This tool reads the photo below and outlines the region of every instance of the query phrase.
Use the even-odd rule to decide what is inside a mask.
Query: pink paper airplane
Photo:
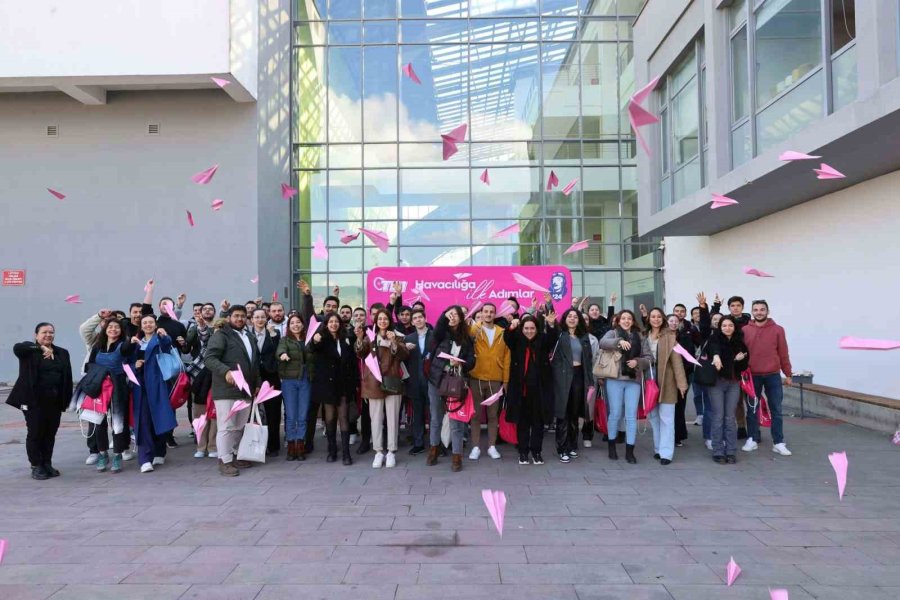
[[[323,239],[321,235],[317,235],[316,241],[314,241],[312,254],[316,258],[324,260],[327,260],[329,255]]]
[[[269,382],[264,381],[261,386],[253,403],[257,405],[276,397],[280,395],[281,391],[274,388]]]
[[[529,288],[533,290],[545,293],[549,293],[548,289],[525,277],[518,273],[513,273],[512,276],[514,280],[520,284]]]
[[[0,564],[2,564],[3,557],[7,549],[8,545],[8,541],[5,539],[0,539]]]
[[[838,179],[845,178],[846,176],[829,165],[825,163],[821,163],[819,169],[812,169],[817,175],[817,179],[823,180],[826,179]]]
[[[517,223],[502,229],[493,235],[491,239],[496,239],[506,237],[510,235],[515,234],[520,232],[520,225]]]
[[[47,188],[48,192],[50,193],[58,199],[62,200],[66,197],[64,194],[51,188]]]
[[[590,403],[596,400],[596,387],[591,385],[588,389],[587,394],[587,402]]]
[[[206,414],[202,414],[192,421],[192,426],[194,430],[195,434],[195,439],[200,441],[202,433],[206,426],[207,422],[207,418]]]
[[[231,81],[229,80],[215,77],[211,77],[211,79],[218,87],[223,88],[231,83]]]
[[[224,203],[225,202],[221,199],[214,199],[211,204],[211,208],[215,211],[219,211],[222,207]]]
[[[364,228],[360,228],[359,231],[365,235],[371,242],[383,252],[387,252],[389,245],[389,238],[385,232],[372,230]]]
[[[495,490],[486,489],[482,491],[482,497],[499,535],[502,537],[505,513],[507,502],[506,496],[504,492],[499,490]]]
[[[225,419],[227,421],[241,411],[249,407],[250,403],[246,401],[242,400],[236,400],[232,407]]]
[[[374,355],[371,353],[369,353],[364,360],[365,365],[366,365],[374,377],[378,382],[382,382],[383,379],[378,362]]]
[[[483,303],[482,301],[477,301],[468,309],[467,314],[469,316],[474,314],[482,307]]]
[[[764,278],[771,277],[775,276],[751,267],[745,267],[743,271],[746,274]]]
[[[480,176],[480,181],[481,181],[486,185],[490,185],[490,182],[488,169],[485,169]]]
[[[892,340],[870,339],[846,336],[841,338],[839,345],[840,349],[865,350],[889,350],[900,349],[900,341]]]
[[[658,122],[658,118],[647,110],[643,108],[642,104],[649,96],[658,83],[660,77],[656,77],[632,96],[628,103],[627,109],[630,124],[640,145],[649,156],[651,152],[639,129],[640,127]]]
[[[178,319],[176,314],[173,309],[171,302],[163,302],[163,310],[167,316],[173,320],[177,321]]]
[[[769,589],[770,596],[770,600],[789,600],[789,592],[785,589],[773,589],[775,590]]]
[[[546,190],[551,191],[555,187],[559,186],[559,180],[557,176],[553,170],[551,170],[547,181]]]
[[[465,360],[456,356],[444,352],[438,353],[438,358],[442,358],[454,362],[461,363],[465,363]]]
[[[576,178],[571,181],[562,189],[562,193],[567,196],[568,196],[577,184],[579,180],[580,179]]]
[[[717,194],[713,194],[713,196],[710,207],[712,209],[718,209],[727,206],[739,204],[739,202],[729,197]]]
[[[281,183],[281,190],[282,198],[286,200],[291,198],[298,193],[298,190],[285,183]]]
[[[366,330],[367,338],[368,338],[370,342],[375,342],[376,335],[373,329],[374,328],[367,328]]]
[[[279,295],[277,290],[274,290],[272,296],[272,301],[274,302],[278,302],[279,300]]]
[[[82,303],[81,298],[80,300],[80,295],[76,294],[74,295],[70,295],[65,298],[65,302],[71,304],[78,304]]]
[[[733,557],[731,557],[726,567],[726,575],[727,585],[731,586],[742,571],[738,564],[734,561]]]
[[[245,392],[249,396],[251,396],[250,388],[245,378],[240,365],[238,364],[236,369],[231,372],[234,381],[234,385],[240,390]]]
[[[402,70],[405,76],[406,76],[414,82],[421,85],[421,81],[416,74],[413,67],[412,62],[403,65]]]
[[[677,343],[676,344],[673,349],[677,353],[687,361],[695,365],[700,366],[699,361],[688,351],[684,347]]]
[[[589,240],[584,240],[572,244],[563,254],[565,255],[570,254],[587,249],[589,246]]]
[[[192,181],[198,184],[204,185],[209,183],[215,175],[219,165],[217,164],[209,168],[196,174],[191,177]]]
[[[515,308],[512,303],[507,300],[505,300],[501,305],[500,309],[496,313],[495,317],[502,317],[514,313]]]
[[[454,273],[453,275],[455,279],[459,280],[471,276],[471,273],[459,272],[461,273]]]
[[[250,282],[255,284],[259,282],[259,277],[258,275],[252,278],[251,278]]]
[[[308,346],[310,344],[319,326],[319,323],[314,314],[310,316],[310,320],[307,329],[305,338],[305,342]]]
[[[834,470],[836,475],[839,498],[841,501],[844,494],[847,482],[848,460],[846,452],[837,452],[829,454],[828,458]]]
[[[352,233],[348,233],[347,230],[341,229],[336,229],[341,235],[340,239],[341,243],[346,245],[355,240],[360,236],[360,232]]]
[[[192,211],[186,210],[186,214],[188,222],[190,227],[194,227],[195,225],[194,219],[191,212]]]
[[[503,387],[502,384],[498,391],[482,401],[480,406],[489,406],[495,403],[499,400],[503,393]]]
[[[822,156],[810,155],[799,152],[789,150],[782,153],[778,157],[780,161],[790,161],[803,160],[818,159]]]
[[[127,364],[123,364],[123,369],[126,375],[127,379],[135,385],[140,387],[140,384],[134,372],[131,367]]]
[[[413,295],[419,296],[427,301],[431,301],[430,297],[424,291],[421,287],[417,287],[412,290]]]
[[[463,124],[451,130],[448,134],[442,134],[442,152],[443,160],[447,160],[459,151],[456,144],[464,142],[467,129],[467,124]]]

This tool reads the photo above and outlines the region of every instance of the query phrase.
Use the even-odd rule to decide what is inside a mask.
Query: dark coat
[[[566,418],[566,408],[574,374],[572,352],[568,338],[568,332],[562,332],[557,328],[551,328],[547,335],[554,336],[554,348],[551,348],[552,358],[551,365],[552,369],[555,406],[554,413],[555,418],[562,419]],[[593,357],[599,350],[597,339],[588,333],[579,338],[582,350],[582,358],[581,363],[583,368],[584,388],[586,394],[590,387],[595,385],[595,379],[593,373]]]
[[[404,342],[408,344],[414,344],[413,348],[409,350],[409,356],[406,362],[409,378],[406,383],[406,395],[410,397],[423,397],[427,396],[428,373],[425,368],[430,365],[433,355],[434,335],[433,330],[428,329],[425,338],[425,355],[420,352],[418,340],[418,332],[414,331],[405,337]]]
[[[146,402],[149,406],[149,412],[154,430],[157,435],[161,435],[173,430],[177,425],[176,417],[169,400],[170,389],[160,370],[157,359],[161,352],[169,352],[173,345],[173,341],[169,336],[161,337],[154,334],[143,353],[139,350],[131,352],[131,365],[136,376],[140,382],[140,386],[132,386],[133,403],[134,407],[135,432],[140,432],[141,405]],[[138,445],[151,445],[153,441],[137,439]],[[138,359],[144,359],[143,365],[139,370],[135,364]]]
[[[279,379],[278,372],[278,364],[276,351],[281,337],[277,330],[273,337],[266,328],[262,349],[259,352],[259,368],[261,379],[269,382],[273,384]],[[251,328],[250,337],[251,342],[256,346],[255,329]]]
[[[212,372],[212,399],[217,400],[230,400],[247,399],[247,395],[236,386],[228,384],[225,377],[229,371],[236,370],[239,364],[252,393],[259,383],[259,354],[254,338],[250,337],[251,356],[247,354],[246,348],[238,333],[229,325],[225,325],[210,337],[205,357],[205,366]]]
[[[718,377],[726,380],[737,381],[741,380],[741,372],[747,369],[749,365],[749,351],[743,340],[734,335],[729,339],[717,329],[712,334],[709,340],[708,355],[712,357],[719,355],[723,367],[718,372]],[[740,361],[735,360],[735,355],[742,352],[747,355]]]
[[[403,338],[398,335],[395,339],[393,347],[378,346],[374,349],[382,376],[402,377],[402,363],[409,357],[409,352],[406,347]],[[370,399],[384,399],[388,394],[381,387],[380,383],[368,367],[363,364],[361,376],[361,393],[363,398]],[[364,360],[370,352],[373,352],[373,344],[367,336],[356,342],[354,348],[360,360]]]
[[[541,400],[541,410],[543,422],[550,423],[554,412],[554,396],[550,358],[550,353],[558,337],[540,332],[529,342],[518,328],[512,331],[504,330],[504,339],[510,351],[510,360],[509,381],[505,390],[506,406],[506,420],[516,424],[523,399],[526,349],[530,348],[531,354],[528,365],[529,370],[537,367],[539,387],[536,393]]]
[[[39,345],[33,342],[23,342],[14,345],[13,352],[19,360],[19,375],[9,396],[5,403],[20,409],[25,404],[29,409],[38,408],[36,391],[38,366],[44,357]],[[65,411],[70,401],[73,391],[73,385],[71,365],[68,351],[63,348],[52,345],[54,356],[61,361],[63,368],[63,382],[55,405],[41,408],[49,408],[61,412]]]
[[[348,402],[355,402],[357,389],[359,384],[359,361],[351,346],[343,336],[338,337],[342,348],[339,355],[335,340],[325,328],[321,327],[318,333],[322,336],[319,342],[312,340],[309,347],[314,356],[314,362],[311,392],[313,398],[319,403],[333,405],[339,404],[342,397],[346,398]]]
[[[435,327],[434,334],[435,347],[432,353],[432,358],[427,381],[436,387],[439,387],[441,378],[450,360],[437,357],[442,352],[450,354],[453,341],[448,335],[448,320],[442,314]],[[467,326],[461,322],[459,326],[465,333],[462,337],[461,348],[458,357],[465,361],[462,365],[462,374],[466,377],[476,364],[474,347],[468,335]]]

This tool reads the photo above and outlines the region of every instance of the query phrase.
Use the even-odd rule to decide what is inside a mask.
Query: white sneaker
[[[136,457],[136,453],[129,449],[122,453],[122,457],[123,461],[128,461],[132,460]]]
[[[772,447],[772,451],[783,456],[791,456],[792,452],[786,447],[785,443],[776,444]]]
[[[165,464],[165,458],[163,457],[154,457],[152,461],[152,465],[156,466]]]
[[[469,456],[469,460],[477,460],[480,458],[481,452],[480,447],[476,446],[472,448],[472,449]]]
[[[357,443],[358,439],[358,435],[356,434],[351,434],[349,438],[349,443],[350,445],[354,445]]]
[[[585,448],[589,448],[592,447],[592,440],[583,440],[583,445]]]
[[[208,455],[209,458],[217,459],[218,457],[218,453],[214,451],[215,452],[209,452]]]
[[[703,420],[703,415],[698,415],[693,423],[693,425],[698,426],[702,426]]]
[[[705,443],[706,447],[708,450],[712,450],[713,448],[711,439],[707,439],[709,440],[705,440]]]
[[[381,468],[384,462],[385,456],[382,452],[377,452],[373,461],[372,466],[374,468]]]
[[[154,469],[151,463],[147,462],[142,464],[140,470],[141,473],[146,473],[154,471]]]
[[[91,453],[87,458],[85,462],[86,465],[94,465],[98,462],[99,458],[99,454],[95,453]]]
[[[206,453],[203,451],[202,451],[199,450],[194,453],[194,458],[202,458],[206,457]]]
[[[491,458],[496,460],[501,458],[501,454],[496,450],[495,446],[490,446],[487,451],[488,454]]]
[[[396,465],[396,460],[395,453],[389,451],[386,456],[385,467],[388,468],[394,468]]]
[[[754,451],[758,449],[758,444],[752,438],[748,438],[742,448],[742,451],[749,452]]]

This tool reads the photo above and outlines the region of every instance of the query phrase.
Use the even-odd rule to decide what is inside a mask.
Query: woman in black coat
[[[27,426],[26,449],[32,469],[32,479],[43,480],[61,475],[52,465],[52,457],[56,434],[60,424],[61,414],[67,407],[73,392],[72,370],[68,351],[53,344],[55,330],[52,324],[43,322],[35,326],[35,341],[15,344],[13,350],[19,361],[19,376],[6,403],[23,411]]]
[[[552,421],[554,409],[554,397],[550,359],[550,353],[559,336],[559,331],[554,328],[545,333],[543,319],[527,315],[519,319],[513,319],[504,333],[504,340],[510,351],[510,361],[509,380],[506,391],[506,420],[517,424],[517,433],[520,465],[528,464],[530,451],[534,465],[542,465],[543,425]],[[556,318],[555,313],[551,313],[545,318],[552,328]]]
[[[310,416],[308,422],[313,423],[320,404],[324,405],[326,433],[328,448],[327,462],[336,462],[337,453],[336,430],[339,422],[341,431],[342,460],[344,465],[352,464],[349,443],[349,403],[355,401],[356,393],[359,383],[358,359],[343,333],[343,326],[337,313],[328,313],[313,338],[309,348],[314,356],[314,363],[311,396]],[[308,427],[308,431],[314,431],[315,427]]]

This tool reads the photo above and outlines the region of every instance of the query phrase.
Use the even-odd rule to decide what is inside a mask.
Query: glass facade
[[[624,108],[634,89],[631,24],[643,0],[294,0],[291,104],[293,185],[300,191],[293,201],[292,265],[295,277],[308,277],[318,297],[335,284],[342,287],[342,302],[362,305],[366,271],[377,266],[432,266],[564,264],[572,270],[576,296],[588,295],[602,304],[615,292],[627,306],[655,303],[659,296],[658,241],[637,236],[635,143]],[[361,227],[385,231],[392,241],[384,254],[363,236],[344,246],[337,230]],[[454,156],[442,161],[441,134],[468,123],[466,139]],[[326,261],[312,256],[311,246],[320,235],[330,251]],[[567,246],[584,239],[592,240],[589,250],[564,256]],[[492,235],[516,222],[521,233],[498,239]],[[552,169],[561,186],[548,192],[545,185]],[[569,196],[560,190],[575,178],[579,181]],[[409,64],[422,84],[403,74]],[[479,179],[487,168],[490,185]]]

